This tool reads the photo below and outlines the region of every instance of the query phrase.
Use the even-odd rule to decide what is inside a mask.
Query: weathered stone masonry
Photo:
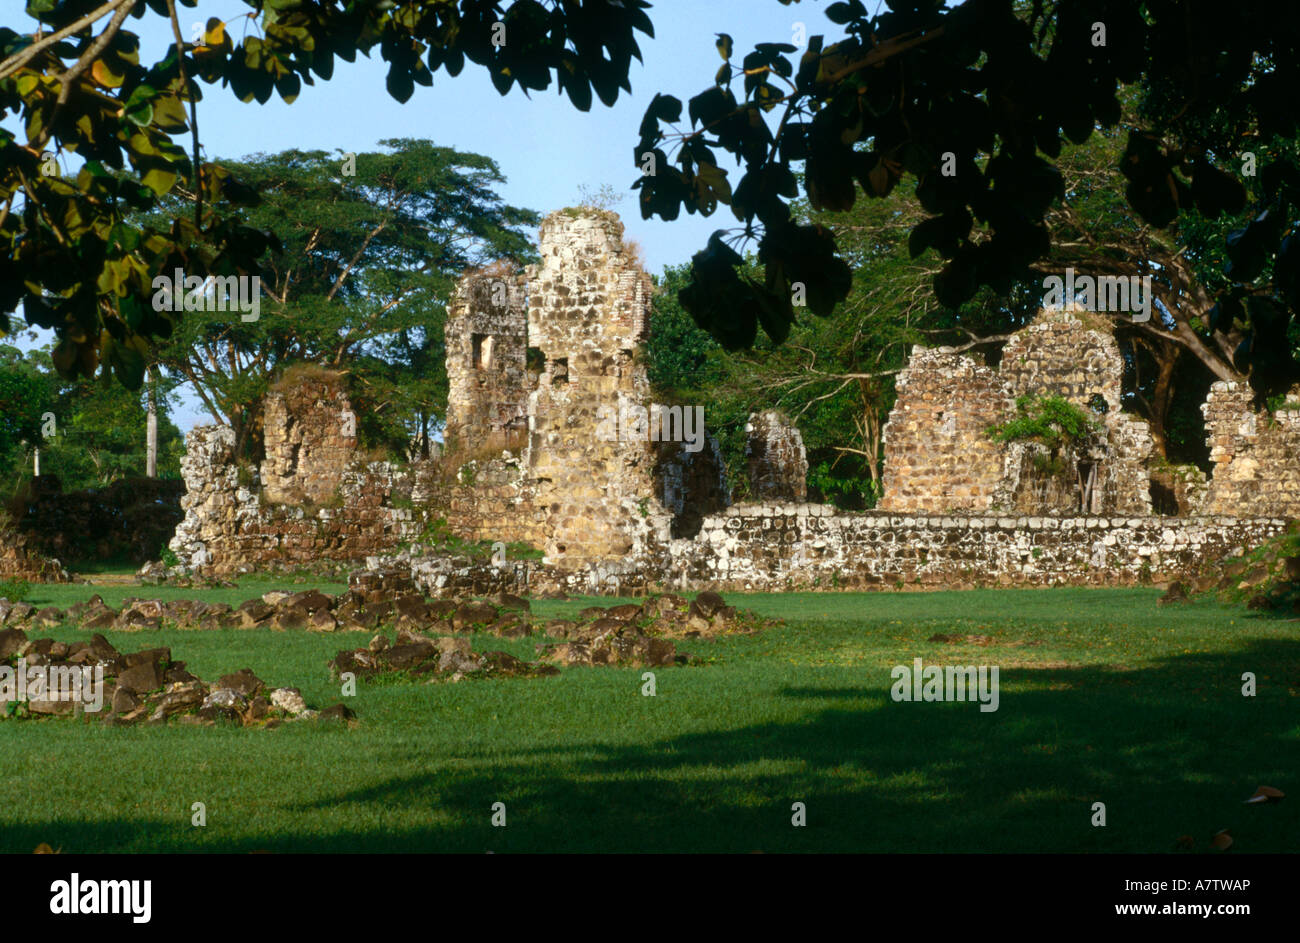
[[[445,435],[446,441],[464,444],[473,443],[476,449],[503,449],[518,446],[526,433],[528,397],[537,379],[526,370],[527,314],[526,282],[522,273],[489,272],[475,273],[460,280],[449,308],[445,331],[446,363],[450,390]]]
[[[1004,449],[989,437],[987,429],[1010,413],[1013,400],[1009,388],[996,372],[959,354],[946,351],[915,348],[907,369],[897,377],[897,400],[883,434],[888,456],[883,475],[883,494],[878,506],[884,511],[984,511],[991,508],[1003,477]]]
[[[529,439],[525,458],[527,476],[536,483],[535,502],[548,512],[549,532],[545,547],[547,557],[564,567],[629,554],[638,528],[638,500],[654,493],[653,456],[649,441],[597,435],[601,406],[641,405],[649,401],[648,375],[635,355],[649,333],[650,279],[622,248],[622,224],[611,214],[555,214],[544,220],[540,237],[542,264],[529,270],[528,342],[546,359],[537,387],[529,397]]]
[[[348,436],[350,407],[335,376],[309,377],[288,393],[270,398],[263,425],[268,454],[258,470],[235,462],[235,433],[227,426],[194,427],[187,437],[187,452],[180,465],[187,492],[181,502],[186,514],[169,546],[184,564],[217,573],[316,565],[323,561],[361,560],[368,555],[386,552],[419,535],[422,525],[412,508],[394,506],[394,498],[410,497],[412,481],[389,463],[361,461],[355,454],[355,436]]]
[[[1300,519],[1300,385],[1287,395],[1285,407],[1272,412],[1257,412],[1252,403],[1253,393],[1247,384],[1220,381],[1214,384],[1202,409],[1206,420],[1208,442],[1214,467],[1204,505],[1206,513],[1225,514],[1277,513]]]
[[[1032,324],[1012,336],[1005,345],[999,369],[994,370],[950,349],[917,349],[897,381],[898,398],[884,431],[886,454],[881,510],[892,511],[1078,513],[1080,500],[1066,482],[1049,480],[1035,470],[1043,449],[1030,443],[997,443],[989,434],[990,428],[1012,418],[1017,397],[1058,395],[1084,410],[1095,411],[1104,428],[1104,443],[1096,454],[1071,457],[1093,468],[1094,483],[1088,510],[1092,513],[1148,514],[1151,510],[1150,481],[1146,463],[1154,447],[1147,424],[1121,409],[1122,359],[1108,322],[1078,311],[1044,310]]]
[[[1039,517],[1035,516],[898,514],[878,513],[842,514],[824,505],[742,505],[706,519],[699,537],[689,546],[677,541],[671,546],[664,576],[668,585],[683,587],[717,586],[734,590],[866,588],[891,588],[897,585],[960,588],[982,586],[1125,585],[1174,579],[1194,573],[1204,561],[1238,553],[1284,531],[1287,522],[1280,518]]]
[[[751,499],[755,501],[789,501],[802,502],[806,500],[808,465],[801,432],[779,411],[767,411],[751,415],[747,425],[746,455]]]
[[[446,505],[448,523],[462,536],[480,540],[523,541],[542,548],[556,566],[567,569],[644,553],[652,543],[695,532],[703,515],[730,504],[717,443],[709,439],[699,451],[689,452],[681,441],[652,441],[650,428],[635,428],[622,421],[651,406],[648,377],[638,352],[648,337],[652,282],[623,245],[623,226],[612,212],[569,210],[548,215],[540,230],[540,262],[512,280],[476,275],[462,281],[448,331],[449,415],[461,417],[482,413],[485,394],[494,404],[509,403],[509,415],[518,416],[521,402],[528,435],[524,448],[498,458],[473,461],[459,476],[460,487],[422,486],[416,493],[434,495],[433,505]],[[478,332],[475,345],[492,347],[497,377],[526,377],[514,390],[498,384],[486,395],[481,370],[468,366],[466,342],[451,335],[471,329]],[[452,457],[470,452],[480,431],[459,417],[447,425]],[[502,298],[527,299],[527,304],[500,305]]]
[[[996,371],[950,350],[918,350],[899,380],[899,400],[887,426],[885,493],[880,511],[850,514],[803,502],[807,467],[798,430],[775,413],[751,416],[748,459],[754,503],[733,507],[715,441],[692,453],[679,442],[652,442],[643,428],[608,430],[608,419],[652,405],[640,348],[650,331],[650,281],[622,244],[622,225],[613,214],[583,210],[554,213],[541,226],[541,263],[521,273],[487,270],[464,278],[449,308],[447,351],[450,382],[446,458],[401,468],[359,459],[338,378],[313,373],[266,404],[266,462],[240,469],[233,460],[234,432],[217,426],[193,430],[184,464],[186,517],[171,545],[184,561],[215,571],[367,558],[374,564],[440,516],[464,539],[529,543],[546,551],[544,564],[514,561],[499,571],[411,555],[394,559],[432,593],[504,588],[630,593],[657,587],[769,590],[913,586],[1129,584],[1188,576],[1207,560],[1243,550],[1285,529],[1287,517],[1300,515],[1299,411],[1256,417],[1239,389],[1217,387],[1205,409],[1219,467],[1202,516],[1152,516],[1147,426],[1120,409],[1121,366],[1113,335],[1077,312],[1048,312],[1009,341]],[[1010,416],[1017,394],[1057,393],[1097,413],[1105,427],[1090,515],[1078,515],[1076,498],[1034,485],[1031,444],[996,444],[987,429]]]

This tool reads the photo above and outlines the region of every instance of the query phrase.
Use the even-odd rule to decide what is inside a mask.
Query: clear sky
[[[824,18],[825,3],[809,0],[785,6],[776,0],[653,0],[654,39],[639,37],[644,64],[634,63],[630,78],[632,94],[621,93],[614,108],[594,101],[590,112],[581,113],[553,89],[527,97],[516,87],[504,98],[494,88],[485,70],[468,63],[458,78],[435,72],[432,88],[418,87],[406,105],[397,103],[385,91],[386,66],[377,48],[351,65],[338,59],[332,80],[304,88],[292,106],[274,97],[265,105],[240,103],[226,88],[206,86],[197,117],[207,158],[233,158],[291,148],[354,151],[374,149],[380,139],[399,137],[428,138],[437,144],[492,156],[508,181],[500,190],[505,201],[544,213],[579,201],[579,186],[611,185],[624,192],[638,177],[632,158],[641,119],[656,91],[678,96],[683,102],[708,87],[722,61],[714,47],[715,33],[726,32],[734,38],[736,62],[759,41],[792,42],[801,22],[806,35],[841,36],[842,30]],[[630,192],[614,209],[624,218],[628,237],[641,243],[649,270],[658,274],[665,265],[683,263],[704,246],[711,231],[737,225],[726,206],[707,219],[684,214],[672,223],[641,220],[634,193]],[[166,21],[151,14],[143,21],[127,20],[142,37],[142,62],[158,61],[172,39]],[[245,8],[231,0],[201,0],[195,8],[179,10],[184,36],[210,16],[227,17]],[[182,429],[211,420],[189,399],[174,418]],[[4,17],[5,25],[27,27],[28,19]],[[248,20],[236,20],[229,29],[240,37]]]

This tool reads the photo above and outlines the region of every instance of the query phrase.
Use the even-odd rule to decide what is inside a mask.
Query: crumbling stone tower
[[[648,337],[651,280],[622,244],[623,226],[613,213],[585,209],[559,211],[545,218],[540,231],[541,264],[529,268],[528,336],[542,367],[537,387],[528,397],[529,436],[526,461],[529,476],[536,481],[536,502],[548,512],[549,528],[546,556],[562,566],[618,557],[632,551],[635,532],[644,530],[652,509],[645,504],[654,493],[653,454],[646,433],[619,427],[617,436],[598,436],[602,418],[649,402],[649,381],[636,350]]]
[[[526,370],[528,318],[526,282],[522,272],[491,268],[462,277],[449,306],[446,330],[446,365],[449,383],[448,411],[444,439],[451,447],[466,450],[519,448],[527,432],[528,395],[536,380]]]
[[[623,242],[623,225],[614,213],[583,206],[554,212],[544,220],[539,235],[541,262],[520,273],[483,271],[464,276],[450,305],[447,332],[449,411],[446,435],[452,463],[472,472],[446,499],[448,523],[464,537],[481,540],[520,540],[543,547],[548,562],[565,569],[653,553],[672,538],[694,536],[705,516],[731,503],[720,449],[713,438],[685,432],[685,407],[676,406],[676,419],[665,420],[650,401],[650,384],[638,350],[648,338],[653,284]],[[488,456],[482,447],[469,456],[464,449],[475,444],[509,448],[514,456]],[[525,427],[526,442],[520,450],[511,435]]]

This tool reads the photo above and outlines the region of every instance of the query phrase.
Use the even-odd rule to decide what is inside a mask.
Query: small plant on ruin
[[[579,207],[600,210],[609,211],[623,201],[626,194],[618,188],[606,183],[597,187],[589,184],[579,184]]]
[[[1042,473],[1055,476],[1072,469],[1079,495],[1079,508],[1084,511],[1088,509],[1095,484],[1096,464],[1088,455],[1099,443],[1105,429],[1098,419],[1059,395],[1026,396],[1016,398],[1016,415],[1008,422],[991,427],[988,431],[993,439],[1001,443],[1021,442],[1039,445],[1045,450],[1034,456],[1035,467]]]
[[[1060,396],[1020,396],[1016,401],[1017,416],[1005,424],[993,427],[990,431],[995,440],[1003,443],[1015,441],[1034,441],[1046,446],[1054,453],[1066,447],[1086,447],[1101,431],[1101,424],[1081,409]]]
[[[172,568],[178,566],[181,562],[176,555],[167,545],[163,545],[159,553],[159,560],[165,567]]]

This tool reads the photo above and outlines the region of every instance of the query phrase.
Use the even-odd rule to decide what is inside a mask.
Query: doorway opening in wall
[[[1080,462],[1077,467],[1077,472],[1079,487],[1079,492],[1081,497],[1079,511],[1085,514],[1089,513],[1094,501],[1094,493],[1096,478],[1097,464],[1088,462]]]
[[[472,337],[472,358],[475,368],[481,370],[489,369],[491,365],[494,340],[491,335],[474,333]]]
[[[1173,490],[1162,483],[1152,479],[1149,485],[1149,489],[1152,505],[1152,510],[1155,514],[1163,516],[1177,516],[1182,513],[1177,496]]]

